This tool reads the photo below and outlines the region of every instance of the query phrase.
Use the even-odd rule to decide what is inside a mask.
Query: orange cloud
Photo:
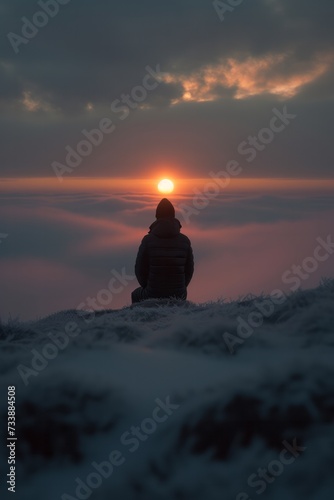
[[[37,97],[33,96],[32,92],[30,91],[24,91],[22,97],[21,103],[23,104],[24,109],[30,112],[35,112],[40,110],[43,111],[51,111],[52,109],[50,105],[48,103],[41,99]]]
[[[166,83],[177,83],[183,86],[183,96],[179,99],[175,99],[172,104],[189,101],[201,102],[213,101],[222,97],[222,88],[235,89],[234,98],[243,99],[251,96],[268,93],[286,98],[290,98],[296,95],[303,86],[314,81],[327,72],[333,61],[333,55],[320,56],[307,67],[296,67],[293,63],[287,72],[286,65],[291,64],[291,52],[282,54],[270,55],[260,58],[249,57],[243,61],[233,58],[221,61],[217,64],[208,65],[189,75],[168,73],[164,78]]]

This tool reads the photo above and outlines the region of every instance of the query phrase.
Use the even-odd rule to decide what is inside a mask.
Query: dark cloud
[[[6,36],[10,32],[21,33],[23,16],[32,19],[39,6],[37,2],[1,0],[1,32],[5,42],[0,57],[1,104],[0,134],[7,138],[2,147],[1,175],[53,175],[50,164],[64,158],[66,145],[75,145],[80,141],[82,128],[96,127],[102,117],[111,117],[118,128],[72,175],[119,175],[120,171],[125,176],[150,174],[150,169],[162,160],[184,171],[184,175],[206,175],[209,166],[216,168],[226,159],[232,159],[240,140],[265,126],[272,108],[281,106],[282,96],[269,94],[270,86],[305,78],[293,97],[286,98],[291,108],[297,110],[300,120],[266,150],[252,166],[251,176],[332,176],[331,135],[329,125],[333,111],[333,75],[331,71],[334,35],[332,28],[334,3],[330,0],[321,0],[316,3],[310,0],[263,0],[255,2],[245,0],[221,22],[210,0],[194,0],[158,2],[153,0],[120,2],[73,0],[60,8],[58,14],[15,54]],[[165,81],[149,94],[142,109],[133,110],[125,121],[110,111],[110,104],[142,83],[148,64],[154,69],[158,63],[162,71],[183,79],[202,74],[205,67],[215,68],[229,60],[235,61],[241,78],[244,70],[239,65],[248,61],[274,60],[283,55],[281,61],[256,72],[248,83],[257,89],[258,95],[236,100],[239,82],[226,83],[218,78],[211,90],[216,97],[213,102],[190,102],[170,106],[173,102],[181,99],[184,90],[180,81]],[[89,113],[86,108],[90,102],[93,108]]]
[[[65,105],[74,101],[79,105],[88,100],[99,102],[109,102],[113,96],[135,85],[147,64],[160,64],[166,70],[189,72],[204,65],[216,62],[222,58],[251,55],[256,56],[285,51],[296,52],[296,57],[291,59],[291,64],[309,60],[320,50],[329,50],[333,41],[333,35],[330,22],[333,5],[329,0],[321,0],[315,5],[313,1],[298,0],[294,2],[263,0],[255,3],[246,0],[221,23],[210,1],[202,0],[177,2],[131,1],[114,3],[101,0],[95,2],[72,0],[69,4],[61,7],[57,16],[49,21],[27,45],[21,45],[19,54],[15,55],[9,43],[4,48],[3,60],[15,65],[17,79],[48,93],[55,102]],[[19,34],[22,27],[22,15],[31,20],[39,6],[33,2],[28,5],[22,0],[3,2],[2,31],[4,35],[11,31]]]

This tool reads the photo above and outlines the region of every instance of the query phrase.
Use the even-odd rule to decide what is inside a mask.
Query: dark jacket
[[[177,218],[158,218],[150,227],[149,234],[144,237],[139,248],[135,266],[135,273],[139,283],[145,290],[147,297],[152,298],[165,298],[169,297],[186,298],[186,288],[190,282],[193,274],[194,268],[193,254],[190,241],[188,237],[180,233],[181,224]]]

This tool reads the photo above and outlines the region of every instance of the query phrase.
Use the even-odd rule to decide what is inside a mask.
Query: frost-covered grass
[[[263,488],[262,499],[333,499],[334,486],[334,281],[326,281],[316,289],[295,292],[278,304],[241,338],[238,328],[240,321],[248,323],[251,315],[268,302],[268,297],[248,297],[241,301],[199,304],[152,300],[116,311],[111,310],[88,316],[80,316],[74,311],[65,311],[34,322],[13,321],[0,325],[1,354],[0,365],[3,387],[15,385],[17,394],[16,410],[18,445],[17,500],[45,500],[77,498],[147,500],[212,500],[256,498]],[[303,448],[289,464],[277,465],[286,442],[291,444],[295,441]],[[118,450],[118,465],[114,464],[108,477],[103,477],[92,464],[110,461],[112,450]],[[83,486],[76,492],[78,483],[87,485],[87,478],[94,471],[98,487]],[[280,472],[276,476],[268,472],[269,480],[257,477],[261,468]],[[1,397],[1,413],[6,414],[6,398]],[[170,402],[173,410],[162,410]]]

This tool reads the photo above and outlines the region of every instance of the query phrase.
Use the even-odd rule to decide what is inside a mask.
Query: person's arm
[[[187,258],[185,266],[185,274],[186,286],[188,286],[192,278],[194,271],[194,260],[192,248],[190,243],[189,241],[189,246]]]
[[[149,270],[149,264],[148,251],[145,237],[144,237],[139,248],[136,260],[135,267],[135,274],[138,281],[140,285],[144,288],[146,287],[148,278]]]

